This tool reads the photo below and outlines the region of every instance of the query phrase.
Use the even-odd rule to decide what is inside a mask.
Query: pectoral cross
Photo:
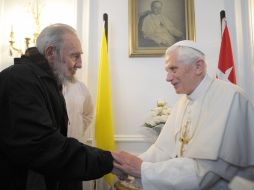
[[[188,135],[188,127],[190,123],[190,121],[187,121],[186,123],[182,128],[180,132],[180,136],[179,140],[181,144],[180,147],[179,157],[182,157],[184,150],[184,145],[188,144],[189,143],[191,139]]]

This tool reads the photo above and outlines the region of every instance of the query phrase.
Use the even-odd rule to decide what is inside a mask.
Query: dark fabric
[[[31,170],[29,170],[28,173],[27,179],[26,190],[46,190],[46,184],[44,176],[38,173]]]
[[[82,181],[61,181],[59,185],[59,190],[82,190]]]
[[[0,130],[0,184],[1,190],[25,190],[28,172],[30,170],[40,173],[43,177],[48,190],[55,190],[59,189],[59,181],[74,180],[89,180],[101,177],[111,171],[113,167],[113,159],[110,152],[102,150],[82,144],[75,139],[66,137],[67,127],[67,117],[64,99],[56,80],[48,64],[42,55],[34,53],[28,56],[23,56],[19,61],[20,64],[16,64],[4,70],[0,74],[0,119],[1,123]]]

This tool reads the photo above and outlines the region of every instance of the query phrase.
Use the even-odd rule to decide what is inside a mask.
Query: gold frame
[[[129,0],[129,56],[132,57],[152,57],[161,56],[165,53],[166,47],[158,47],[146,48],[138,47],[138,34],[137,30],[138,22],[136,18],[137,18],[137,12],[136,1],[140,1],[138,0]],[[184,0],[185,2],[185,16],[186,24],[185,22],[186,28],[186,39],[195,40],[195,21],[194,16],[195,18],[194,11],[194,0]]]

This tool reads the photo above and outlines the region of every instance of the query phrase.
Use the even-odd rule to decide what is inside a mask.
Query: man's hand
[[[128,177],[128,175],[121,170],[115,167],[114,167],[112,171],[113,174],[117,176],[120,180],[126,180]],[[115,166],[115,162],[114,160],[114,164]]]
[[[119,169],[128,174],[135,177],[141,177],[141,166],[143,161],[139,158],[138,157],[123,151],[119,151],[121,152],[112,152],[112,155],[115,160],[114,163],[114,168]]]

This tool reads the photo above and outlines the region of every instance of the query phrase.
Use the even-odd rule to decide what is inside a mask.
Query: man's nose
[[[171,82],[173,79],[173,74],[169,72],[168,71],[166,78],[166,79],[167,82]]]
[[[83,59],[79,58],[76,63],[75,66],[77,68],[82,68],[82,60]]]

